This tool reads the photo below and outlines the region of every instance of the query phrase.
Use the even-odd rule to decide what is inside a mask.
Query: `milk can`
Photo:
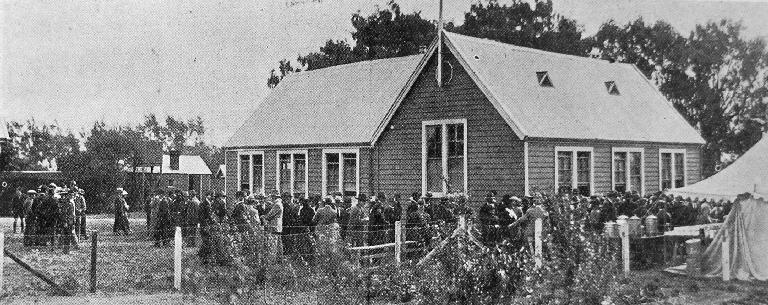
[[[633,216],[628,219],[629,232],[630,236],[637,237],[641,236],[642,235],[641,226],[641,220],[638,216]]]
[[[611,238],[616,236],[615,227],[615,223],[611,221],[607,222],[606,221],[604,228],[604,232],[606,237]]]
[[[646,217],[645,224],[648,236],[654,236],[658,234],[658,221],[657,217],[653,215],[648,215],[650,216]]]

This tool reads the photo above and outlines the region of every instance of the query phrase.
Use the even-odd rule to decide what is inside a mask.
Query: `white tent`
[[[723,268],[721,263],[722,243],[728,239],[729,251],[729,265],[730,277],[742,280],[750,280],[754,279],[764,281],[768,280],[768,230],[768,202],[758,199],[749,199],[736,202],[721,228],[709,246],[703,254],[702,261],[702,274],[711,277],[721,277]]]
[[[677,196],[688,198],[735,200],[737,195],[745,193],[750,193],[756,197],[768,198],[768,163],[768,134],[764,134],[762,139],[732,164],[716,174],[706,179],[694,184],[684,187],[669,190],[667,193]]]

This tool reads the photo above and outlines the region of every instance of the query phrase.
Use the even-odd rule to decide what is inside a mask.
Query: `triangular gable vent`
[[[605,82],[606,89],[608,90],[609,94],[614,95],[620,95],[620,93],[617,86],[614,81],[609,81]]]
[[[548,75],[548,71],[539,71],[541,72],[536,72],[538,81],[540,86],[545,87],[553,87],[553,85]]]

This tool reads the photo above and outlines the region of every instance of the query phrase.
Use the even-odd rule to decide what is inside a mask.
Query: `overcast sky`
[[[350,16],[359,9],[366,15],[374,11],[376,5],[386,5],[387,0],[225,0],[218,1],[104,0],[0,0],[0,37],[1,53],[0,114],[11,120],[24,120],[32,117],[45,122],[58,121],[63,127],[79,132],[99,119],[111,123],[138,124],[145,113],[168,114],[184,118],[201,116],[207,126],[209,142],[221,145],[267,93],[266,78],[278,60],[314,51],[328,39],[350,39]],[[724,1],[696,0],[687,1],[627,0],[554,0],[557,13],[576,19],[588,34],[593,34],[604,20],[615,19],[621,24],[640,16],[650,21],[665,19],[685,35],[698,23],[724,18],[744,21],[746,38],[768,37],[768,1]],[[424,18],[437,19],[437,0],[399,0],[404,11],[421,11]],[[445,0],[445,18],[462,24],[464,14],[475,0]]]

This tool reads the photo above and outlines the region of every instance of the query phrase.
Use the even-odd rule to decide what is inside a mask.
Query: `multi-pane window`
[[[332,194],[339,191],[340,165],[339,153],[325,153],[326,163],[326,171],[325,175],[326,187],[326,194]]]
[[[341,155],[343,160],[342,165],[342,182],[343,186],[342,191],[345,196],[357,196],[357,155],[353,153],[345,153]]]
[[[250,155],[240,155],[239,158],[239,190],[250,190],[250,182],[249,173],[248,169],[250,168]]]
[[[644,181],[643,170],[643,148],[613,148],[613,190],[620,192],[636,191],[639,193],[643,193],[643,185]]]
[[[592,176],[593,171],[592,148],[586,147],[556,147],[556,158],[555,163],[556,167],[555,172],[556,172],[555,187],[557,192],[570,191],[573,189],[578,189],[579,193],[583,195],[591,195],[593,191],[592,186],[593,181]]]
[[[305,151],[300,153],[278,153],[278,178],[277,185],[279,193],[290,193],[297,197],[307,197],[307,156]]]
[[[427,192],[443,192],[442,179],[442,142],[442,125],[436,125],[434,126],[426,126],[427,147],[426,166],[427,173],[426,176]]]
[[[660,172],[660,186],[662,190],[673,188],[677,188],[685,186],[686,180],[685,151],[684,149],[661,149],[659,158]]]
[[[340,191],[344,196],[357,196],[358,192],[358,153],[356,149],[350,150],[346,149],[329,149],[324,151],[325,164],[324,171],[324,185],[326,194],[332,194]]]
[[[439,194],[450,192],[464,192],[466,188],[466,120],[461,119],[457,120],[430,121],[423,123],[423,191]]]
[[[239,189],[253,193],[257,193],[264,194],[263,173],[264,168],[263,159],[263,153],[241,153],[239,156],[238,173]]]

